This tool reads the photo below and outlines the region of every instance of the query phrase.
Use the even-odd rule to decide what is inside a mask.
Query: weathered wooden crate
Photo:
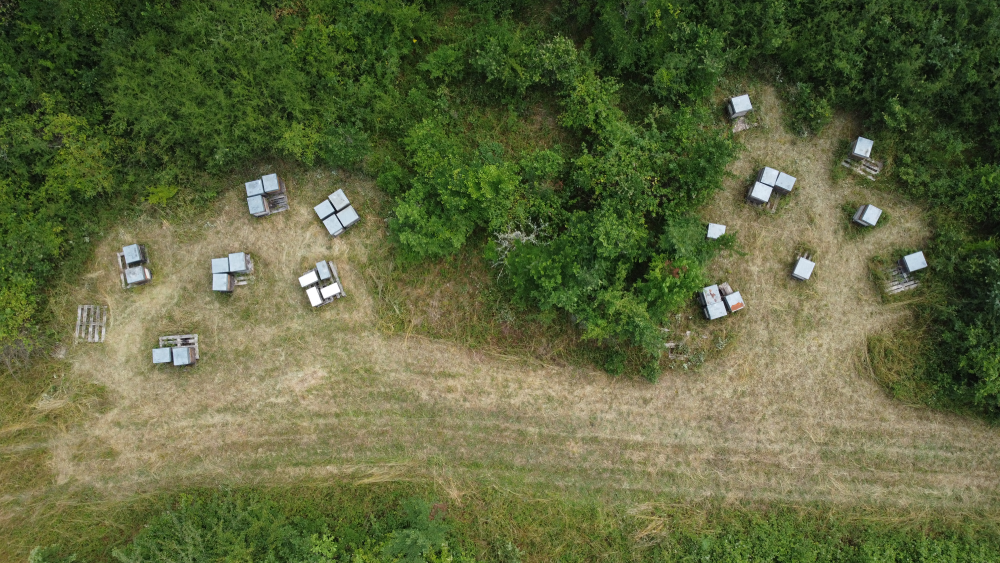
[[[882,169],[885,164],[881,161],[876,161],[869,158],[859,159],[854,159],[849,157],[844,159],[841,165],[848,168],[856,173],[874,181]]]
[[[917,287],[919,282],[910,274],[904,271],[901,266],[897,265],[887,269],[886,273],[890,276],[886,281],[885,289],[888,294],[896,294]]]
[[[194,349],[195,360],[200,359],[198,344],[198,334],[187,334],[185,335],[177,335],[163,336],[159,337],[159,348],[170,347],[190,347]]]
[[[75,342],[82,340],[89,342],[98,343],[105,342],[106,323],[108,315],[107,307],[103,306],[85,305],[78,306],[78,315],[75,332]]]

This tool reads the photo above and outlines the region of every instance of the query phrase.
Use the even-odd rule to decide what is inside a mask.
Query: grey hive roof
[[[324,260],[316,263],[316,271],[319,277],[319,279],[324,280],[330,279],[332,276],[328,263]]]
[[[258,179],[245,183],[246,193],[248,197],[264,194],[264,189],[263,182],[259,179]]]
[[[162,348],[157,348],[152,350],[153,363],[156,364],[171,363],[172,359],[171,348],[166,347]]]
[[[752,200],[761,203],[765,203],[769,201],[772,191],[772,187],[766,185],[756,181],[751,189],[748,197]]]
[[[744,94],[739,96],[733,97],[730,102],[734,111],[734,112],[738,113],[752,110],[752,105],[748,94]]]
[[[213,274],[213,291],[228,292],[232,289],[230,284],[231,280],[231,275],[227,273],[221,274]]]
[[[176,347],[172,349],[173,365],[178,366],[191,365],[194,361],[193,349],[189,347]]]
[[[713,303],[706,306],[703,311],[707,319],[712,320],[726,316],[727,312],[725,304],[722,301]]]
[[[875,226],[882,213],[882,210],[873,205],[868,204],[864,206],[859,210],[858,217],[858,221],[868,226]]]
[[[224,257],[225,258],[215,258],[211,259],[212,267],[212,274],[229,273],[229,259]]]
[[[314,210],[320,219],[323,220],[332,215],[335,211],[333,204],[328,200],[323,200],[321,203],[314,207]]]
[[[853,155],[866,158],[870,157],[873,146],[873,141],[863,137],[859,137],[856,141],[852,151]]]
[[[359,216],[352,206],[349,205],[337,213],[337,217],[345,229],[359,221]]]
[[[248,270],[247,257],[244,252],[237,252],[228,254],[229,271],[235,273],[243,273]]]
[[[260,214],[265,213],[266,209],[265,209],[263,196],[257,195],[247,199],[248,203],[249,210],[251,214]]]
[[[781,172],[778,176],[775,183],[775,188],[783,192],[787,193],[791,192],[793,188],[796,181],[796,178],[785,173]]]
[[[326,227],[330,235],[336,236],[340,234],[344,229],[342,225],[338,219],[336,215],[331,215],[323,221],[324,226]]]
[[[125,269],[125,274],[126,282],[129,284],[141,283],[147,280],[144,267],[142,265]]]
[[[924,255],[922,251],[917,252],[906,256],[903,259],[904,264],[908,272],[913,272],[927,267],[927,263]]]
[[[720,303],[722,299],[721,293],[718,285],[712,285],[704,288],[701,292],[700,298],[703,304],[708,305],[715,303]]]
[[[280,186],[277,174],[271,174],[261,177],[265,193],[274,193],[280,191]]]
[[[123,247],[123,252],[126,263],[130,265],[142,263],[142,255],[141,250],[138,244],[134,244]]]
[[[800,257],[797,262],[793,271],[793,277],[802,280],[807,280],[810,278],[815,266],[815,263],[805,258]]]
[[[340,211],[349,205],[350,203],[346,195],[342,189],[338,189],[338,190],[328,196],[328,199],[334,207],[336,211]]]
[[[777,180],[780,173],[778,170],[768,167],[764,167],[758,175],[758,180],[759,182],[769,186],[774,186]]]

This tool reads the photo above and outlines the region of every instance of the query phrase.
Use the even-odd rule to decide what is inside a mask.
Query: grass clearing
[[[21,424],[51,424],[34,439],[43,449],[24,454],[5,444],[4,471],[38,476],[12,482],[0,498],[0,535],[20,534],[0,555],[23,554],[36,539],[23,535],[35,525],[53,526],[62,502],[122,502],[184,487],[338,481],[439,483],[459,499],[466,490],[535,486],[636,505],[658,495],[734,503],[830,503],[837,506],[874,505],[917,511],[995,511],[1000,497],[1000,435],[982,422],[908,406],[889,398],[855,361],[871,336],[906,323],[906,309],[880,300],[867,271],[869,257],[921,244],[928,231],[919,208],[890,198],[882,202],[894,220],[863,238],[846,237],[841,206],[852,195],[883,197],[853,175],[834,181],[829,156],[842,138],[858,134],[855,123],[839,115],[822,136],[802,138],[784,132],[777,95],[765,88],[754,93],[761,124],[742,135],[748,150],[732,167],[734,178],[703,212],[704,220],[727,224],[746,254],[721,256],[708,269],[715,281],[727,281],[744,295],[748,308],[713,324],[700,319],[693,304],[674,328],[706,353],[703,365],[667,371],[656,384],[610,377],[573,359],[570,335],[531,326],[505,340],[500,301],[489,301],[488,271],[472,255],[399,273],[387,258],[383,195],[367,180],[316,170],[288,175],[292,210],[260,220],[250,217],[235,187],[198,221],[145,218],[127,222],[103,240],[78,285],[61,287],[55,313],[69,338],[78,303],[107,303],[111,310],[106,344],[71,346],[61,362],[65,379],[84,392],[43,416],[27,412],[4,418],[4,433]],[[779,214],[761,214],[743,203],[744,183],[759,162],[797,172],[796,192]],[[320,258],[332,259],[340,270],[348,297],[312,311],[295,278]],[[210,292],[209,258],[240,249],[255,257],[255,280],[228,297]],[[201,337],[201,362],[192,369],[154,368],[148,358],[158,335],[196,331]],[[315,218],[311,205],[338,187],[345,188],[364,220],[338,239],[330,239]],[[134,240],[148,245],[154,281],[134,291],[121,291],[112,261],[114,249]],[[790,281],[788,264],[797,244],[807,244],[817,252],[816,277],[805,284]],[[63,423],[47,422],[59,412],[77,412]]]

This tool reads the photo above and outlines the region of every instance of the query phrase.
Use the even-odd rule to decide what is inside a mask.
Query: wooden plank
[[[82,305],[78,307],[78,315],[75,330],[75,337],[74,342],[78,342],[81,332],[81,326],[83,307]]]
[[[99,342],[103,343],[105,341],[106,329],[106,325],[108,313],[108,307],[102,307],[102,312],[100,328],[100,335]]]

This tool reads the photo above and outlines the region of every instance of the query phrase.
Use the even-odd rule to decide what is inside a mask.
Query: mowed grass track
[[[1000,492],[1000,434],[983,423],[895,403],[858,367],[867,334],[907,322],[904,308],[881,303],[865,269],[868,256],[903,246],[919,246],[927,232],[918,208],[848,179],[832,179],[837,142],[860,132],[841,117],[820,137],[798,138],[784,132],[772,91],[754,93],[762,125],[742,135],[748,149],[732,167],[735,177],[702,215],[735,231],[747,255],[719,258],[711,270],[744,294],[748,309],[721,322],[734,340],[697,372],[667,371],[657,384],[610,378],[595,369],[500,356],[410,334],[388,335],[378,330],[378,288],[370,275],[384,255],[371,251],[386,240],[385,219],[372,213],[380,196],[371,183],[316,171],[288,178],[292,210],[264,219],[251,218],[236,187],[219,202],[213,214],[194,223],[146,220],[128,224],[102,242],[80,286],[67,289],[62,310],[68,331],[79,303],[109,303],[112,316],[105,345],[75,345],[68,353],[72,377],[106,386],[110,408],[56,437],[49,446],[56,484],[93,486],[113,496],[187,484],[280,482],[347,475],[355,479],[437,479],[459,490],[467,479],[504,484],[523,480],[570,487],[649,491],[691,498],[771,499],[791,502],[876,503],[927,508],[993,507]],[[778,214],[764,214],[742,203],[746,177],[765,163],[798,176],[795,195]],[[295,278],[324,257],[338,264],[348,298],[312,311]],[[209,259],[239,249],[253,254],[256,280],[227,297],[210,292]],[[202,360],[194,369],[153,368],[149,355],[159,334],[199,332]],[[338,239],[328,238],[311,207],[339,186],[354,200],[364,221]],[[154,282],[136,291],[121,291],[113,264],[114,249],[135,241],[148,245]],[[846,237],[841,203],[859,197],[880,205],[892,215],[892,222],[862,238]],[[795,248],[804,243],[817,251],[815,279],[800,285],[787,279]],[[692,318],[692,339],[707,335],[707,324]]]

